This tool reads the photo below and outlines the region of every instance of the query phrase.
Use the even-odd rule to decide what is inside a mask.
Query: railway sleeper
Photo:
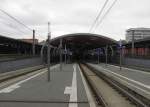
[[[130,101],[138,107],[150,107],[150,100],[141,95],[138,94],[138,93],[122,84],[115,80],[111,78],[111,79],[103,73],[98,71],[98,70],[86,64],[85,65],[94,72],[101,78],[113,87],[120,93],[124,96],[128,98],[129,102]]]

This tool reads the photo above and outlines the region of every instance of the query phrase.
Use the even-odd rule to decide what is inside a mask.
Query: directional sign
[[[122,46],[122,40],[120,38],[119,45],[121,48]]]

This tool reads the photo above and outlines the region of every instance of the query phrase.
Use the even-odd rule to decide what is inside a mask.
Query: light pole
[[[33,30],[33,38],[32,49],[32,53],[34,57],[35,54],[35,30]]]
[[[132,30],[132,58],[134,55],[134,30]]]
[[[48,77],[47,78],[49,83],[50,79],[50,40],[51,36],[50,31],[50,23],[48,21],[48,33],[47,46],[48,46],[47,49],[47,63],[48,73]]]
[[[120,53],[120,65],[119,63],[120,66],[120,70],[122,70],[122,41],[121,38],[119,43]]]

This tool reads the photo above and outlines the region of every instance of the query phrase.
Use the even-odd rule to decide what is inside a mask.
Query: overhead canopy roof
[[[67,48],[74,49],[89,49],[94,48],[103,47],[107,45],[112,45],[117,43],[118,42],[113,39],[100,35],[96,34],[84,33],[74,33],[76,34],[71,34],[63,35],[59,37],[57,37],[51,40],[51,44],[55,46],[59,46],[61,38],[62,40],[63,48],[66,44]]]

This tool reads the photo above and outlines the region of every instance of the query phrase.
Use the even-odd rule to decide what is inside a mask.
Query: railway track
[[[101,107],[150,107],[150,103],[148,99],[143,98],[142,96],[137,95],[134,91],[129,89],[123,85],[102,73],[97,71],[93,68],[84,64],[80,64],[80,67],[90,86],[93,91],[97,104]]]

